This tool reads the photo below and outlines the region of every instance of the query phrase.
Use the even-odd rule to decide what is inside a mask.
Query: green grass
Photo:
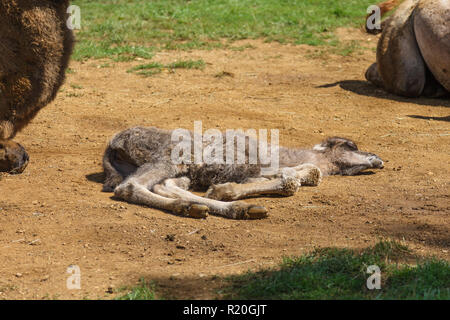
[[[127,291],[127,293],[123,295],[116,297],[116,300],[156,300],[156,297],[154,291],[154,284],[152,283],[147,283],[144,279],[140,279],[140,281],[139,285],[133,288],[122,288],[118,291]]]
[[[73,3],[81,7],[81,30],[77,31],[77,44],[73,58],[79,60],[90,58],[111,58],[116,61],[129,61],[137,57],[151,59],[155,51],[163,49],[179,49],[231,47],[234,40],[263,38],[268,41],[276,41],[284,43],[337,46],[338,42],[332,32],[335,28],[343,26],[359,26],[363,24],[366,9],[374,0],[200,0],[114,0],[108,1],[76,0]]]
[[[166,67],[170,69],[184,68],[185,69],[203,69],[205,65],[205,64],[203,60],[181,60],[168,64]]]
[[[151,76],[160,73],[165,69],[171,70],[176,69],[203,69],[206,63],[202,60],[179,60],[172,63],[164,65],[157,62],[153,62],[136,66],[126,71],[129,73],[135,73],[144,76]]]
[[[70,87],[74,89],[83,89],[83,86],[76,84],[70,84]]]
[[[396,260],[409,255],[407,248],[395,242],[382,242],[361,252],[344,249],[329,248],[316,250],[309,254],[299,257],[285,259],[279,268],[241,275],[229,278],[230,286],[223,291],[226,298],[237,299],[369,299],[450,299],[450,267],[447,261],[432,259],[420,261],[414,266],[395,263]],[[381,270],[381,290],[368,290],[366,286],[367,278],[371,275],[366,273],[369,265],[378,265]]]
[[[415,257],[407,247],[395,241],[381,241],[374,246],[363,250],[354,250],[334,248],[328,248],[316,249],[311,253],[296,257],[285,258],[281,265],[276,268],[232,276],[225,279],[225,286],[218,293],[223,299],[264,300],[278,299],[287,300],[315,299],[319,300],[342,299],[385,299],[406,300],[437,299],[450,300],[450,266],[448,261],[440,260],[434,258],[422,259]],[[152,300],[157,299],[156,294],[158,288],[155,283],[148,283],[141,279],[140,284],[133,288],[125,288],[120,291],[128,290],[127,294],[120,296],[115,299],[136,300]],[[368,290],[366,286],[368,275],[367,266],[376,265],[381,269],[381,290]],[[415,264],[406,264],[405,260],[410,262],[416,260]]]

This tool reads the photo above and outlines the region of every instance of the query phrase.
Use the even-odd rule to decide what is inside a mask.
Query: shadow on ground
[[[338,86],[346,91],[350,91],[359,95],[361,95],[391,100],[398,102],[411,103],[426,106],[443,107],[450,107],[450,99],[426,98],[422,97],[418,98],[411,98],[403,97],[388,93],[381,89],[374,86],[367,81],[355,80],[344,80],[333,83],[321,85],[315,88],[328,88]]]
[[[103,184],[105,177],[105,176],[104,172],[97,172],[99,173],[95,173],[89,174],[85,176],[87,180],[93,182],[101,184]]]
[[[384,237],[400,241],[406,240],[417,244],[418,245],[425,245],[432,246],[438,249],[449,252],[450,250],[450,229],[445,225],[434,225],[427,223],[422,223],[414,222],[416,223],[403,224],[386,224],[381,227],[380,231],[383,236]]]
[[[429,116],[412,115],[408,115],[408,117],[418,119],[428,120],[443,121],[450,122],[450,116],[439,117]]]

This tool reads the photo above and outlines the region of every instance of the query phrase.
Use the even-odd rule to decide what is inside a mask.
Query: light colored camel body
[[[67,9],[69,5],[69,0],[0,0],[0,147],[0,151],[21,159],[28,159],[25,149],[10,140],[35,117],[39,111],[54,99],[65,77],[65,73],[72,50],[74,40],[71,30],[65,25],[68,18]],[[10,164],[14,166],[0,165],[0,172],[4,168],[13,172],[22,172],[28,162],[11,160]],[[13,164],[20,165],[16,168]],[[0,152],[0,163],[2,157]]]
[[[383,168],[383,161],[375,154],[359,151],[355,143],[344,138],[330,138],[308,150],[279,147],[279,169],[263,173],[261,163],[249,164],[247,150],[245,164],[208,164],[204,163],[190,164],[174,164],[171,155],[176,143],[171,140],[172,132],[152,127],[147,128],[137,127],[120,132],[110,141],[104,156],[103,165],[106,176],[103,189],[106,192],[113,192],[117,198],[133,203],[145,205],[189,217],[205,218],[209,213],[235,219],[255,219],[267,217],[267,208],[248,204],[239,199],[264,195],[274,195],[291,196],[303,185],[315,186],[319,184],[323,176],[336,174],[347,175],[354,175],[369,168]],[[207,191],[205,197],[198,196],[187,190]],[[245,136],[248,145],[253,137]],[[209,142],[202,142],[207,146]]]
[[[383,30],[377,46],[377,61],[369,67],[366,73],[366,79],[392,93],[409,97],[417,97],[423,95],[433,97],[447,96],[450,91],[450,0],[406,0],[397,8],[396,12],[383,23]]]

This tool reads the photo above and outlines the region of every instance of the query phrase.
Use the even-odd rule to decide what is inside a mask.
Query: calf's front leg
[[[225,201],[232,201],[252,197],[266,195],[272,195],[291,196],[296,192],[297,192],[301,185],[318,185],[322,177],[320,169],[312,164],[304,164],[296,167],[279,169],[279,173],[271,177],[259,180],[254,182],[238,184],[239,183],[229,183],[214,185],[209,188],[205,196],[208,198]]]

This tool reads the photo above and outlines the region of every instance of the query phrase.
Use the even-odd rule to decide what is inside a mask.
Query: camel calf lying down
[[[328,139],[308,150],[279,147],[279,168],[271,172],[267,172],[260,163],[250,164],[247,150],[244,164],[208,164],[204,163],[190,164],[174,164],[171,155],[178,142],[172,142],[172,131],[151,127],[136,127],[118,133],[110,142],[104,155],[103,164],[106,176],[103,191],[108,192],[114,191],[116,197],[132,203],[141,204],[186,216],[197,218],[205,218],[209,213],[235,219],[255,219],[267,217],[266,208],[249,204],[238,199],[263,195],[272,195],[291,196],[303,185],[315,186],[319,184],[323,175],[354,175],[368,168],[383,168],[383,161],[375,154],[359,151],[355,143],[344,138],[334,137]],[[187,191],[191,188],[198,191],[207,190],[205,198]],[[256,140],[243,134],[247,146]],[[211,143],[203,142],[203,149]]]

